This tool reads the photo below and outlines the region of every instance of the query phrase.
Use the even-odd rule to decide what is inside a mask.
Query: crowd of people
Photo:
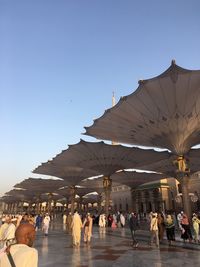
[[[47,213],[43,215],[40,214],[36,215],[28,214],[23,214],[11,215],[2,215],[1,219],[0,236],[0,267],[34,267],[38,267],[38,253],[36,249],[32,248],[35,239],[35,235],[36,231],[40,229],[44,231],[44,235],[47,236],[49,228],[50,220],[51,220],[49,214]]]
[[[48,235],[49,225],[51,219],[50,218],[49,214],[47,213],[43,215],[40,214],[36,215],[28,214],[24,213],[26,214],[8,215],[3,215],[1,219],[0,236],[0,248],[13,243],[14,241],[15,243],[15,232],[19,225],[28,223],[34,226],[36,232],[39,229],[43,230],[45,235]]]
[[[107,227],[113,228],[111,229],[129,227],[131,232],[132,242],[133,247],[138,247],[138,242],[136,238],[136,232],[139,228],[145,230],[149,228],[150,234],[150,239],[149,243],[151,246],[155,243],[158,248],[163,241],[165,235],[167,239],[170,246],[176,239],[175,237],[181,239],[185,242],[191,242],[200,243],[199,235],[200,215],[194,213],[190,222],[187,215],[182,211],[176,216],[174,212],[173,214],[168,214],[152,212],[147,215],[147,214],[140,215],[133,212],[125,214],[121,212],[114,213],[108,215],[107,218],[105,214],[95,215],[91,216],[90,214],[85,217],[85,216],[80,215],[76,212],[77,222],[72,222],[74,218],[70,215],[63,214],[63,223],[66,223],[68,232],[72,232],[73,242],[75,246],[80,245],[81,230],[84,229],[84,241],[86,242],[90,242],[92,234],[92,224],[98,225],[100,229]],[[75,231],[75,225],[79,225],[78,229],[78,242],[76,242],[75,233],[77,231],[77,227]],[[89,229],[84,225],[87,225],[85,220],[89,217],[90,219],[90,225]],[[86,236],[85,231],[90,234],[88,241],[85,237]]]
[[[107,227],[112,229],[128,227],[130,230],[130,235],[132,239],[132,246],[137,249],[138,245],[138,241],[136,236],[138,229],[145,230],[149,228],[150,236],[149,245],[159,247],[166,235],[167,240],[170,246],[179,236],[184,242],[191,242],[200,243],[199,235],[200,215],[194,213],[191,220],[189,220],[187,215],[182,211],[177,215],[152,212],[148,214],[137,214],[132,212],[125,214],[121,212],[114,213],[107,216],[104,213],[100,214],[90,214],[89,212],[85,214],[79,214],[77,210],[75,210],[73,216],[71,212],[63,214],[63,223],[67,232],[71,237],[73,247],[80,247],[81,241],[81,237],[83,237],[83,242],[88,245],[91,243],[93,225],[98,226],[100,230],[104,229]],[[44,236],[48,236],[50,223],[52,219],[50,215],[47,212],[46,214],[30,215],[26,214],[10,215],[3,215],[1,219],[0,236],[0,267],[14,266],[27,267],[37,267],[38,258],[37,251],[32,246],[35,239],[35,234],[38,230],[43,231]],[[26,255],[31,255],[31,264],[27,259]],[[14,265],[10,264],[12,260],[17,264]],[[19,261],[21,265],[17,265]]]
[[[175,216],[174,212],[173,214],[155,213],[151,212],[149,216],[150,226],[151,237],[150,244],[152,245],[155,239],[155,243],[158,248],[161,241],[162,243],[164,236],[164,232],[166,232],[166,235],[169,245],[173,244],[171,243],[176,240],[176,235],[180,237],[184,242],[190,242],[200,243],[199,235],[200,215],[194,214],[196,213],[193,214],[191,222],[190,221],[187,215],[187,214],[182,211],[176,216]],[[192,234],[193,231],[193,236]]]

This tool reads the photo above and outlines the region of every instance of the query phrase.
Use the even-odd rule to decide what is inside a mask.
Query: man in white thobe
[[[15,243],[15,234],[17,219],[15,218],[11,219],[11,217],[9,221],[8,220],[8,225],[3,234],[2,239],[4,242],[4,246],[9,245]]]
[[[4,217],[5,220],[3,224],[1,225],[0,230],[0,248],[4,247],[5,243],[4,236],[5,238],[5,233],[9,225],[10,219],[10,218],[11,217],[8,216]]]
[[[50,216],[47,214],[49,213],[47,213],[44,218],[43,221],[43,228],[45,236],[49,235],[48,234],[49,227],[50,221]]]
[[[76,213],[74,213],[71,226],[72,230],[73,245],[77,247],[81,246],[80,245],[81,235],[82,222],[80,217],[77,211],[74,212]]]

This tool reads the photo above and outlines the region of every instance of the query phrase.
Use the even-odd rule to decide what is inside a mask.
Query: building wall
[[[111,198],[112,200],[112,210],[115,212],[120,211],[127,212],[132,210],[132,200],[131,191],[130,187],[123,185],[119,186],[117,186],[112,188]]]
[[[172,178],[167,178],[155,182],[147,183],[138,188],[134,190],[126,186],[121,186],[113,187],[112,191],[112,195],[113,211],[119,211],[117,210],[126,211],[133,211],[147,213],[151,211],[163,211],[165,212],[170,211],[174,211],[178,212],[183,209],[182,202],[177,202],[176,197],[181,191],[179,183],[176,179]],[[200,175],[194,175],[191,179],[189,185],[189,192],[195,194],[198,198],[198,202],[192,202],[190,196],[188,196],[188,201],[191,201],[192,212],[200,211]],[[161,184],[158,186],[159,182]]]
[[[200,173],[197,174],[192,176],[189,184],[189,192],[194,194],[198,198],[197,202],[192,202],[191,200],[192,210],[194,212],[199,212],[200,210]]]

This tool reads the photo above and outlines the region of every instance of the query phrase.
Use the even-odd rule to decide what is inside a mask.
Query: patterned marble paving
[[[145,267],[149,266],[154,267],[178,267],[187,264],[187,266],[191,267],[200,265],[200,254],[197,250],[197,246],[189,249],[186,249],[180,246],[169,246],[166,244],[161,244],[160,249],[153,246],[151,248],[148,244],[149,236],[142,236],[137,249],[133,249],[130,234],[128,230],[117,229],[117,231],[105,233],[103,237],[98,228],[94,228],[94,230],[91,245],[87,245],[82,242],[80,248],[75,248],[72,246],[71,237],[63,229],[62,224],[56,224],[54,228],[50,232],[48,237],[44,237],[42,233],[38,231],[35,246],[38,250],[39,254],[39,267],[98,267]]]

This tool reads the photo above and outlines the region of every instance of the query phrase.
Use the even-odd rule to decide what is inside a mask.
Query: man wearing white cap
[[[5,245],[9,245],[15,243],[15,232],[16,228],[17,218],[11,218],[13,219],[9,218],[11,219],[8,221],[9,224],[5,231],[3,236],[2,238],[5,243],[3,244]]]
[[[9,216],[5,216],[4,219],[4,223],[1,225],[0,230],[0,246],[1,248],[4,247],[5,243],[4,238],[6,229],[8,228],[10,220],[10,217]]]

